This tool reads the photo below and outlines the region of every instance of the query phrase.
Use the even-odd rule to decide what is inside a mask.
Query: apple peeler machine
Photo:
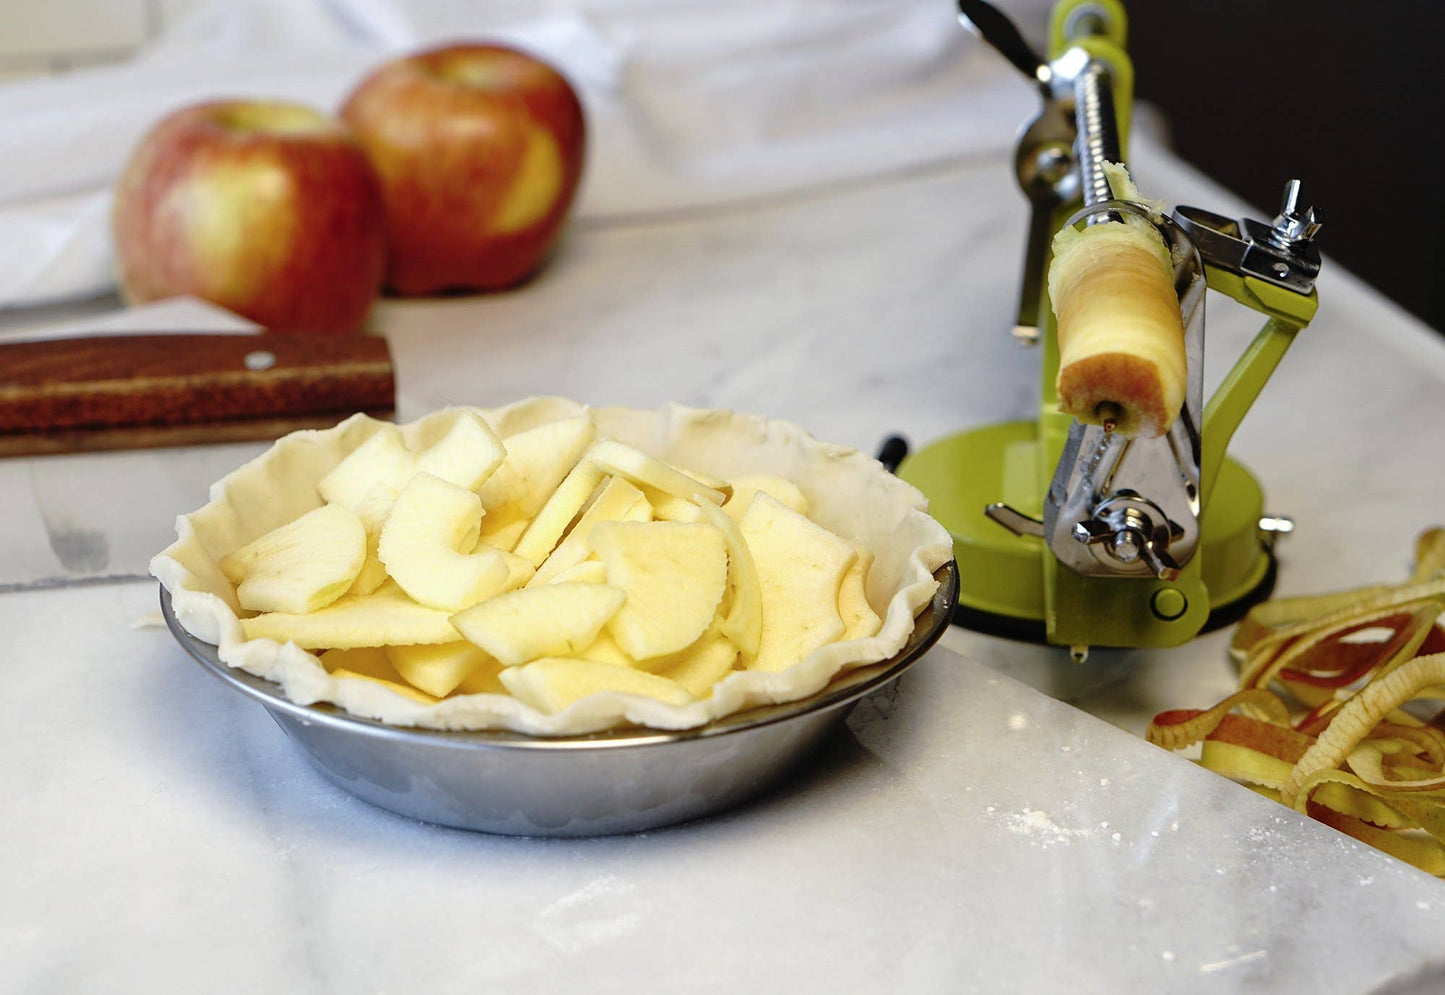
[[[1102,167],[1125,162],[1134,73],[1125,48],[1126,15],[1118,0],[1062,0],[1052,12],[1048,61],[1036,56],[1008,18],[983,0],[959,0],[961,19],[1026,75],[1042,95],[1042,108],[1022,129],[1013,165],[1032,210],[1015,337],[1041,353],[1041,395],[1037,419],[984,426],[948,436],[906,456],[897,471],[926,494],[933,514],[953,535],[961,583],[957,621],[974,629],[1068,646],[1080,661],[1091,646],[1158,647],[1182,644],[1207,627],[1229,623],[1273,588],[1275,540],[1291,522],[1263,514],[1263,490],[1250,472],[1225,454],[1231,437],[1290,345],[1317,309],[1319,214],[1299,206],[1300,183],[1289,181],[1280,212],[1272,221],[1235,220],[1193,207],[1180,207],[1167,216],[1116,197]],[[1058,412],[1055,391],[1059,354],[1056,323],[1046,289],[1052,237],[1064,225],[1084,226],[1128,213],[1155,223],[1170,253],[1185,332],[1187,376],[1183,406],[1168,433],[1157,438],[1131,438]],[[1215,289],[1265,316],[1265,324],[1210,398],[1203,398],[1205,288]]]

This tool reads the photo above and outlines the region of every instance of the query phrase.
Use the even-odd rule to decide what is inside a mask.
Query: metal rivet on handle
[[[263,350],[257,350],[249,353],[245,356],[243,361],[246,368],[252,371],[259,372],[267,370],[274,366],[276,362],[276,356],[271,352]]]

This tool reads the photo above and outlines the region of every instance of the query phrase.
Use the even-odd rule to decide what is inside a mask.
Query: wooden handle
[[[394,375],[386,340],[372,335],[233,335],[171,333],[73,338],[0,345],[0,456],[272,438],[296,428],[330,424],[357,410],[389,416],[394,406]]]

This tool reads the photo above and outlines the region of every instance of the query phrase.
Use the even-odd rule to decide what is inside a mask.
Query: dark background
[[[1438,0],[1214,0],[1192,3],[1137,0],[1127,4],[1137,94],[1164,111],[1177,153],[1251,204],[1263,220],[1276,214],[1285,180],[1295,176],[1302,180],[1302,206],[1317,206],[1325,222],[1318,241],[1323,254],[1355,273],[1438,330],[1445,329],[1445,261],[1438,244],[1445,229],[1445,162],[1440,133],[1445,130],[1445,36],[1445,2]]]

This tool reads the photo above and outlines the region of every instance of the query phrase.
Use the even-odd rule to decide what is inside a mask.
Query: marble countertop
[[[863,703],[816,763],[778,791],[719,818],[636,836],[571,842],[495,838],[426,826],[365,806],[321,779],[260,709],[204,675],[162,631],[127,627],[156,604],[143,565],[168,540],[174,515],[202,504],[206,485],[258,447],[223,447],[0,462],[0,621],[10,693],[0,698],[0,992],[200,990],[365,991],[761,990],[920,991],[1415,991],[1445,984],[1445,886],[1137,738],[1154,711],[1210,704],[1233,685],[1220,632],[1171,651],[1099,652],[1077,666],[1061,651],[954,631],[889,692]],[[492,405],[537,392],[639,406],[674,401],[765,412],[868,451],[893,432],[920,443],[969,425],[1028,416],[1038,389],[1036,359],[1009,338],[1026,209],[1002,163],[986,158],[788,197],[658,219],[576,226],[542,279],[497,297],[383,302],[375,319],[396,353],[403,419],[452,401]],[[1280,592],[1295,593],[1403,577],[1416,532],[1441,520],[1445,473],[1445,343],[1329,262],[1319,282],[1321,308],[1240,430],[1231,451],[1263,477],[1270,511],[1293,516],[1298,529],[1282,548]],[[1133,154],[1140,185],[1169,200],[1239,214],[1242,206],[1147,140]],[[1254,314],[1211,298],[1206,382],[1215,384],[1260,324]]]

